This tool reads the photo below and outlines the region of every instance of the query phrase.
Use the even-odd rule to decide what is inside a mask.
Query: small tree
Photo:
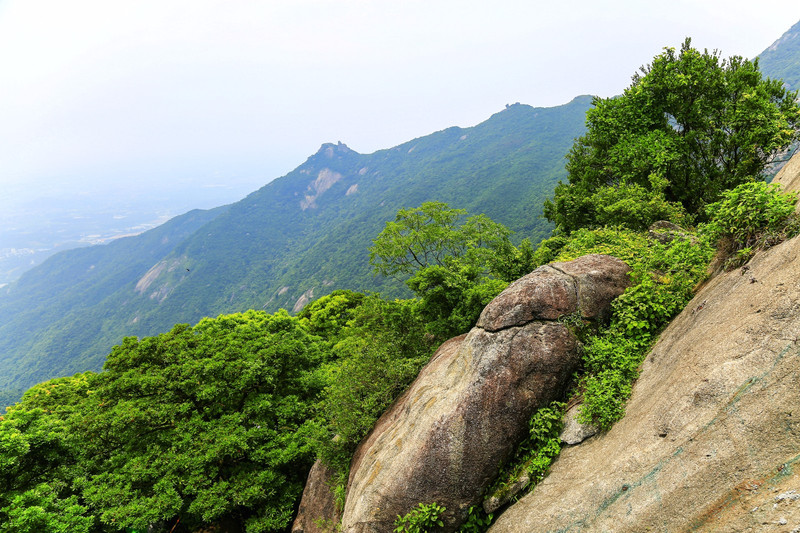
[[[419,312],[428,322],[429,331],[439,337],[444,338],[461,333],[472,326],[485,305],[510,282],[531,271],[533,248],[527,240],[518,248],[510,242],[510,230],[484,215],[472,216],[463,221],[466,211],[459,209],[450,209],[447,204],[440,202],[427,202],[416,208],[400,210],[394,221],[387,222],[385,229],[378,235],[370,249],[370,262],[377,273],[388,276],[410,276],[405,282],[420,299]]]
[[[647,194],[638,203],[634,225],[647,225],[653,217],[680,216],[680,209],[705,219],[704,206],[719,199],[722,191],[759,178],[775,153],[798,138],[797,128],[800,121],[800,108],[796,101],[797,93],[786,91],[780,81],[761,78],[757,60],[751,61],[734,56],[724,61],[717,52],[699,51],[691,47],[691,40],[687,38],[679,51],[668,48],[634,76],[631,84],[620,97],[594,100],[594,108],[587,111],[587,133],[578,139],[567,156],[568,184],[559,183],[552,200],[545,202],[544,215],[562,231],[569,232],[581,227],[598,227],[605,224],[631,224],[629,211],[609,209],[609,202],[616,201],[615,189],[641,187]]]
[[[505,246],[509,243],[510,230],[483,215],[472,216],[462,223],[461,218],[468,213],[462,209],[452,209],[444,202],[425,202],[419,208],[402,209],[398,212],[394,221],[387,222],[384,229],[373,242],[370,252],[370,262],[377,273],[387,276],[408,275],[431,266],[445,266],[448,261],[454,260],[475,262],[484,259],[487,253]]]

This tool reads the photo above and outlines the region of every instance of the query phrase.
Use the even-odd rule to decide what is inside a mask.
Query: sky
[[[638,67],[649,62],[665,46],[677,47],[690,35],[695,46],[751,58],[759,54],[800,19],[800,1],[789,0],[674,0],[665,3],[636,0],[391,0],[0,0],[0,201],[47,193],[62,188],[136,186],[157,188],[168,182],[181,188],[229,185],[227,194],[244,195],[301,164],[324,143],[341,141],[360,153],[368,153],[452,126],[472,127],[514,101],[540,107],[561,105],[582,94],[609,96],[621,93]],[[232,200],[220,192],[219,203]]]

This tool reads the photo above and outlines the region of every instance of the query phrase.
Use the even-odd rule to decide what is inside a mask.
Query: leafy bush
[[[584,349],[582,386],[584,401],[581,411],[581,421],[593,423],[604,430],[624,415],[624,404],[630,394],[633,381],[638,377],[638,368],[657,335],[685,306],[692,297],[696,286],[706,275],[707,266],[713,256],[713,249],[705,240],[689,237],[677,238],[666,244],[627,231],[603,229],[592,231],[581,230],[576,233],[576,238],[562,248],[562,255],[580,254],[583,249],[593,254],[599,249],[623,259],[631,266],[630,274],[632,285],[612,303],[612,315],[609,327],[588,338]]]
[[[482,275],[482,268],[474,264],[459,264],[455,261],[446,261],[447,266],[431,266],[419,271],[407,281],[407,286],[419,296],[417,306],[419,314],[425,321],[422,327],[442,341],[467,331],[475,324],[483,309],[490,301],[507,287],[508,283]]]
[[[419,297],[419,313],[425,318],[427,330],[441,341],[469,330],[475,323],[484,306],[511,282],[532,270],[533,250],[529,241],[523,241],[519,248],[510,243],[511,230],[483,215],[473,215],[462,221],[467,212],[460,209],[451,209],[443,202],[425,202],[419,208],[401,209],[394,220],[387,222],[385,228],[374,240],[370,252],[370,261],[376,273],[386,276],[410,276],[405,283]]]
[[[353,317],[355,311],[363,301],[366,295],[348,290],[337,290],[308,304],[298,313],[297,317],[304,321],[310,333],[314,335],[318,335],[332,342],[336,341],[341,331]]]
[[[701,232],[712,242],[717,244],[726,255],[732,256],[727,266],[739,265],[747,261],[756,250],[766,248],[798,234],[800,230],[800,220],[795,211],[797,200],[797,193],[782,193],[778,185],[759,181],[742,184],[721,194],[721,200],[705,207],[710,221],[701,227]]]
[[[86,506],[79,504],[77,495],[72,495],[65,498],[61,495],[63,491],[62,483],[43,483],[14,497],[9,506],[0,511],[0,516],[6,513],[6,519],[0,525],[0,532],[17,533],[40,533],[46,531],[61,531],[73,533],[88,533],[93,530],[95,519],[91,516],[86,516],[88,510]]]
[[[566,158],[569,183],[558,183],[552,199],[545,202],[544,213],[563,232],[612,223],[641,228],[654,216],[672,217],[679,203],[688,214],[702,218],[704,205],[718,200],[722,192],[761,175],[775,153],[797,140],[800,111],[796,92],[787,91],[780,80],[762,78],[757,62],[737,57],[722,59],[718,52],[700,51],[692,47],[688,38],[679,49],[667,48],[634,76],[632,84],[619,97],[596,98],[586,116],[587,133],[577,139]]]
[[[623,226],[635,231],[646,231],[651,224],[660,220],[665,220],[679,224],[685,223],[687,216],[683,207],[680,203],[667,201],[664,195],[664,189],[667,184],[665,179],[660,186],[653,186],[651,191],[638,184],[622,182],[614,185],[599,187],[590,199],[595,213],[595,221],[598,226]],[[654,182],[656,176],[651,176],[650,181]]]
[[[340,473],[346,471],[355,448],[385,410],[409,385],[429,358],[435,346],[434,339],[425,333],[424,322],[418,314],[413,301],[386,301],[377,296],[367,296],[359,306],[351,310],[352,318],[335,336],[340,340],[333,346],[330,363],[320,366],[321,380],[327,384],[318,407],[317,433],[313,438],[317,455]]]
[[[558,455],[561,449],[559,435],[563,427],[563,417],[565,409],[565,404],[560,402],[553,402],[546,407],[538,409],[529,422],[529,432],[525,440],[518,446],[514,456],[499,474],[496,482],[489,490],[489,494],[502,498],[507,492],[522,476],[527,475],[531,486],[539,482],[547,473],[552,462]]]
[[[467,519],[459,528],[458,533],[482,533],[487,531],[492,522],[494,515],[490,513],[488,514],[485,512],[482,506],[470,506],[468,510]]]
[[[431,529],[437,527],[442,528],[444,524],[440,517],[446,508],[435,503],[427,504],[420,503],[416,508],[412,510],[404,516],[399,515],[395,521],[395,527],[394,531],[397,533],[429,533]]]
[[[201,321],[195,326],[177,325],[168,333],[140,339],[127,338],[111,352],[93,393],[89,395],[73,431],[80,436],[84,449],[81,461],[88,474],[75,479],[76,485],[104,524],[141,529],[160,521],[179,522],[193,528],[235,517],[251,532],[281,531],[290,523],[306,474],[315,457],[303,433],[322,385],[313,371],[326,359],[319,338],[310,336],[300,320],[280,311],[272,316],[264,312],[250,311]]]
[[[559,236],[543,241],[542,246],[547,248],[547,253],[535,256],[544,264],[555,261],[569,261],[588,254],[605,254],[614,256],[631,265],[640,260],[649,247],[649,241],[646,235],[627,229],[618,227],[609,227],[591,230],[587,229],[580,229],[572,233],[569,237]]]
[[[82,472],[78,462],[82,444],[70,427],[70,419],[80,415],[80,406],[96,383],[98,375],[89,372],[65,378],[58,378],[32,387],[21,400],[0,417],[0,532],[74,531],[83,532],[92,531],[97,519],[72,486],[72,481]]]
[[[584,353],[582,383],[584,402],[582,409],[582,420],[607,428],[623,415],[625,401],[630,394],[631,386],[638,375],[638,367],[658,333],[690,300],[698,283],[703,280],[714,251],[706,239],[690,235],[676,238],[665,244],[649,238],[645,234],[624,228],[578,229],[568,236],[558,235],[543,242],[534,256],[537,262],[568,261],[587,254],[596,253],[612,255],[626,262],[630,267],[631,286],[612,303],[612,316],[610,325],[599,332],[587,335]]]

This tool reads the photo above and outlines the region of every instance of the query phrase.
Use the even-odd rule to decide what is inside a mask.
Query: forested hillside
[[[195,210],[172,220],[139,236],[120,239],[107,245],[71,250],[52,257],[43,265],[28,272],[24,278],[24,285],[14,284],[2,290],[0,311],[0,402],[4,404],[14,400],[31,384],[54,375],[50,361],[30,354],[41,354],[44,346],[57,346],[65,353],[76,353],[76,357],[62,360],[60,372],[66,375],[96,366],[97,362],[84,359],[74,350],[74,346],[91,346],[102,333],[103,307],[108,298],[170,252],[189,235],[227,209],[222,207],[207,211]],[[102,344],[96,349],[108,351]]]
[[[542,202],[565,175],[563,158],[574,138],[584,132],[584,116],[592,99],[586,95],[558,108],[535,108],[515,103],[471,129],[454,127],[372,154],[362,155],[341,144],[327,144],[294,171],[256,191],[207,224],[170,239],[166,254],[149,251],[150,243],[160,243],[162,228],[110,246],[61,253],[3,290],[0,296],[0,389],[4,403],[17,398],[20,391],[46,378],[100,368],[111,347],[127,335],[151,335],[169,329],[174,323],[194,323],[206,316],[253,309],[297,311],[302,304],[339,288],[379,291],[389,296],[409,293],[398,281],[374,276],[368,263],[367,246],[399,209],[435,199],[474,213],[484,213],[515,231],[515,240],[530,238],[534,243],[549,235],[552,227],[541,216]],[[109,253],[114,261],[96,261],[93,255]],[[109,277],[114,283],[95,283]],[[90,277],[82,275],[93,265]]]
[[[767,76],[777,79],[781,79],[791,89],[800,89],[800,22],[798,22],[779,39],[763,52],[759,57],[760,68]]]

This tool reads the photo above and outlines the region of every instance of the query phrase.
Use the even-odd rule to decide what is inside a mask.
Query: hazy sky
[[[454,125],[471,127],[514,101],[537,106],[561,105],[579,94],[615,95],[628,85],[631,75],[665,46],[679,46],[685,36],[692,36],[698,48],[720,49],[724,55],[756,56],[800,19],[800,2],[793,0],[675,0],[657,3],[640,0],[335,0],[0,0],[0,195],[12,195],[21,187],[51,187],[50,183],[149,182],[237,182],[252,190],[298,166],[323,143],[341,141],[364,154]]]

